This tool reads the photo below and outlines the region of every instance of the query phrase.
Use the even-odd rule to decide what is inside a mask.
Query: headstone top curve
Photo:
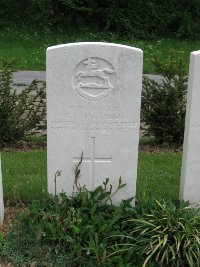
[[[126,45],[117,44],[113,43],[101,42],[77,42],[73,43],[70,43],[64,44],[48,47],[47,50],[48,51],[56,49],[64,48],[69,47],[89,46],[87,45],[95,46],[105,46],[122,48],[127,49],[134,50],[132,51],[143,53],[143,51],[141,49],[133,47]]]
[[[191,52],[191,55],[197,56],[200,55],[200,50],[196,51]]]

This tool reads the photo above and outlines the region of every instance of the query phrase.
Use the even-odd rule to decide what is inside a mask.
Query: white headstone
[[[180,198],[193,204],[200,204],[200,51],[196,51],[191,53],[190,58],[189,83],[188,81],[188,94],[186,114],[185,132],[184,141],[183,153],[182,174],[181,181]]]
[[[3,192],[3,185],[2,176],[1,161],[1,149],[0,151],[0,226],[3,225],[4,217],[4,207]]]
[[[81,185],[86,185],[87,189],[92,190],[103,183],[105,178],[109,178],[114,190],[116,189],[120,175],[122,178],[122,182],[127,184],[113,199],[114,203],[118,203],[123,199],[135,196],[136,186],[140,116],[140,108],[142,84],[142,74],[143,54],[141,50],[127,46],[107,43],[74,43],[47,48],[47,101],[48,143],[48,192],[55,194],[55,174],[57,170],[61,171],[61,176],[57,177],[56,194],[63,191],[72,196],[74,181],[74,172],[75,166],[80,160],[83,151],[83,160],[81,166],[81,177],[79,181]]]

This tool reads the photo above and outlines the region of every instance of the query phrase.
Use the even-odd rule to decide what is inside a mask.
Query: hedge
[[[127,35],[136,38],[148,38],[158,36],[171,36],[182,39],[191,39],[200,37],[200,1],[196,0],[134,0],[46,0],[1,0],[0,19],[0,26],[6,26],[15,23],[23,25],[36,25],[42,29],[58,28],[63,29],[72,28],[77,29],[88,29],[94,31],[110,31],[122,35]]]

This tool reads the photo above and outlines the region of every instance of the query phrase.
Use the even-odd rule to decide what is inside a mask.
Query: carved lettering
[[[117,121],[51,121],[51,128],[54,129],[66,129],[70,131],[77,132],[121,132],[134,131],[136,127],[136,123],[135,122]]]

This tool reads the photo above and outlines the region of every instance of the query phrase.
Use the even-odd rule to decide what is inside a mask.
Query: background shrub
[[[87,28],[92,31],[109,31],[124,35],[128,35],[132,37],[142,38],[146,38],[163,35],[178,38],[183,38],[190,39],[200,37],[200,2],[197,0],[165,0],[161,1],[153,0],[126,0],[122,1],[110,0],[36,0],[28,0],[25,2],[22,0],[17,1],[13,0],[1,0],[0,19],[0,25],[16,24],[32,25],[36,25],[43,29],[55,28],[64,29],[71,28],[75,30],[79,28],[83,29]]]
[[[158,72],[163,76],[162,82],[159,83],[148,78],[144,78],[143,83],[142,106],[142,121],[146,126],[144,129],[144,133],[147,135],[154,136],[157,143],[164,144],[175,145],[173,144],[181,145],[183,141],[185,120],[186,104],[187,82],[188,79],[187,74],[187,70],[183,61],[183,52],[179,52],[179,59],[175,61],[175,54],[173,50],[169,52],[169,56],[166,62],[161,61],[158,56],[154,56],[152,60],[153,65]]]
[[[8,63],[3,61],[2,64],[2,71],[0,71],[0,136],[0,149],[7,144],[15,141],[28,134],[30,130],[45,127],[44,123],[45,119],[46,110],[45,101],[45,84],[39,82],[35,80],[20,93],[16,93],[16,90],[13,89],[12,78],[12,72],[13,62]]]

